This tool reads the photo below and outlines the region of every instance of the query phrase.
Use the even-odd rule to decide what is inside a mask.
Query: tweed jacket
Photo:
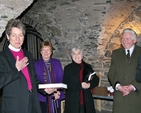
[[[136,91],[132,91],[129,95],[125,96],[119,91],[115,89],[114,95],[113,112],[114,113],[140,113],[141,111],[141,106],[140,108],[141,102],[141,84],[136,81],[135,79],[137,63],[138,63],[138,57],[141,51],[140,47],[136,46],[135,47],[131,56],[130,60],[128,61],[126,57],[125,50],[123,47],[113,51],[112,55],[111,64],[108,74],[108,77],[113,87],[115,88],[116,83],[118,82],[122,85],[127,85],[132,84],[136,89]]]

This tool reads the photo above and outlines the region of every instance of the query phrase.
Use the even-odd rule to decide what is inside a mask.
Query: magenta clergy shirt
[[[29,91],[30,90],[32,89],[32,86],[29,74],[27,66],[25,67],[21,70],[25,77],[27,81]],[[24,58],[24,54],[22,50],[20,49],[21,50],[17,52],[10,49],[10,51],[11,51],[15,58],[16,60],[17,56],[19,56],[19,60],[23,59]]]

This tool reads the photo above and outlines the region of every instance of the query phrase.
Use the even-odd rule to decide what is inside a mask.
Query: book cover
[[[62,83],[53,83],[51,84],[39,84],[38,88],[40,89],[49,88],[55,88],[59,89],[60,88],[67,89],[67,85]]]

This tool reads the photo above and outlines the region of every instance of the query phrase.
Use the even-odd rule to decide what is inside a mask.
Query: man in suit
[[[40,82],[37,80],[36,71],[35,71],[32,57],[31,53],[25,50],[21,47],[23,43],[24,39],[25,31],[25,27],[23,23],[18,19],[11,19],[8,23],[6,27],[6,34],[7,38],[9,41],[9,46],[4,50],[0,52],[0,88],[3,88],[2,101],[2,107],[1,109],[2,113],[41,113],[41,111],[37,95],[37,87]],[[41,91],[43,93],[47,93],[45,92],[51,93],[55,90],[53,89],[46,89]]]
[[[135,31],[129,28],[127,28],[123,30],[121,41],[122,45],[122,47],[118,49],[113,51],[112,54],[111,61],[111,65],[108,73],[108,77],[111,83],[115,90],[114,94],[113,113],[140,113],[141,111],[141,106],[140,108],[141,102],[141,92],[139,89],[141,88],[141,84],[137,83],[135,79],[136,69],[136,68],[138,61],[138,57],[140,53],[141,49],[137,46],[135,44],[137,40],[137,35]],[[128,53],[128,56],[125,55],[127,55]],[[128,52],[129,50],[129,53]]]

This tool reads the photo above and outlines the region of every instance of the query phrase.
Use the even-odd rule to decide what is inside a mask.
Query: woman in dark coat
[[[25,31],[25,27],[23,23],[18,19],[12,19],[8,21],[6,28],[6,35],[9,42],[9,43],[8,47],[4,50],[0,52],[0,88],[3,88],[2,101],[1,113],[41,113],[41,111],[37,95],[37,86],[39,82],[37,79],[36,74],[33,63],[33,59],[31,53],[24,49],[22,49],[22,45],[24,40]]]
[[[95,110],[93,98],[91,93],[91,89],[97,86],[99,82],[99,77],[95,74],[92,76],[90,80],[88,80],[89,75],[93,73],[94,72],[90,64],[85,63],[82,59],[83,57],[83,53],[82,49],[79,48],[81,47],[74,47],[71,52],[72,59],[72,63],[71,63],[66,66],[65,65],[64,72],[63,83],[66,84],[67,84],[66,96],[65,101],[65,109],[64,113],[95,113]]]

